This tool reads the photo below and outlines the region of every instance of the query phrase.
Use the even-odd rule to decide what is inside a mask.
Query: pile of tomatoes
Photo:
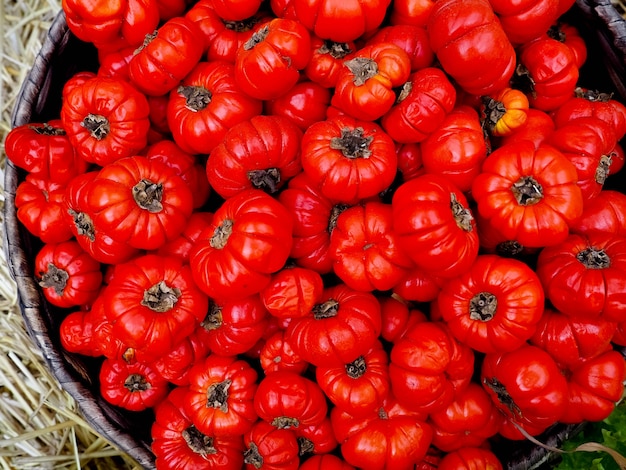
[[[63,86],[59,119],[16,127],[6,136],[6,156],[26,173],[15,194],[18,220],[41,242],[33,270],[48,302],[63,311],[59,338],[68,352],[102,358],[98,380],[103,399],[130,412],[153,410],[152,449],[160,469],[427,469],[502,468],[490,445],[496,439],[521,440],[541,434],[555,424],[603,420],[623,395],[626,366],[617,345],[626,345],[626,195],[604,185],[625,163],[620,141],[626,133],[626,107],[604,91],[581,88],[578,76],[589,52],[578,30],[564,19],[573,0],[352,0],[137,0],[112,3],[63,0],[69,30],[98,49],[98,70],[77,72]]]

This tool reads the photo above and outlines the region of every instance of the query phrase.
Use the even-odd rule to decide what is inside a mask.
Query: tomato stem
[[[201,86],[182,86],[182,85],[177,88],[177,92],[186,99],[185,106],[192,111],[196,112],[205,109],[210,104],[212,97],[212,93],[207,89]]]
[[[333,206],[330,213],[328,227],[326,232],[331,233],[336,226],[339,215],[351,206],[347,204],[340,203]]]
[[[293,417],[281,416],[282,417],[277,417],[272,420],[272,425],[279,429],[283,429],[298,428],[300,423],[298,419]]]
[[[221,326],[223,322],[222,311],[222,307],[213,301],[211,299],[210,303],[209,310],[203,321],[201,322],[201,326],[208,331],[217,329]]]
[[[360,356],[352,362],[345,365],[346,372],[349,377],[353,379],[357,379],[364,375],[367,370],[366,362],[363,356]]]
[[[607,268],[611,265],[611,261],[609,255],[603,250],[592,247],[586,249],[579,252],[576,256],[577,260],[581,263],[588,269],[603,269]]]
[[[255,27],[259,22],[259,16],[255,15],[246,19],[237,21],[222,20],[223,23],[226,29],[236,32],[245,32],[249,31]]]
[[[137,55],[154,40],[158,35],[158,30],[155,30],[151,33],[146,34],[142,43],[138,48],[134,50],[133,55]]]
[[[29,125],[29,129],[34,131],[37,135],[55,136],[59,136],[66,135],[65,130],[61,128],[52,126],[48,123],[44,123],[40,126]]]
[[[489,133],[493,133],[494,130],[499,121],[503,118],[507,111],[507,110],[503,102],[494,99],[488,96],[483,96],[481,99],[484,106],[483,109],[483,125],[486,125]]]
[[[244,463],[254,466],[257,469],[261,469],[263,466],[263,458],[259,451],[257,446],[254,442],[250,442],[246,451],[244,451]]]
[[[264,41],[269,33],[269,26],[265,25],[257,31],[251,35],[250,39],[243,44],[243,49],[247,51],[253,48],[258,44]]]
[[[329,145],[331,149],[340,150],[344,156],[351,159],[362,158],[369,158],[371,155],[370,145],[373,140],[373,136],[363,137],[364,129],[360,127],[352,129],[345,127],[341,131],[341,136],[332,138]]]
[[[396,103],[400,103],[406,99],[412,91],[413,85],[412,81],[408,80],[410,81],[405,82],[402,86],[396,100]]]
[[[83,120],[81,123],[81,126],[88,130],[93,138],[99,141],[105,138],[109,134],[110,130],[110,124],[107,118],[101,115],[89,113]]]
[[[228,413],[228,390],[232,383],[232,380],[228,379],[219,383],[215,383],[210,385],[207,390],[207,401],[206,408],[217,408],[224,413]]]
[[[160,213],[163,209],[162,201],[163,193],[162,183],[154,183],[147,179],[141,179],[132,189],[133,198],[139,207],[148,211],[151,213]]]
[[[489,292],[482,292],[475,295],[469,302],[470,319],[485,322],[490,321],[495,315],[497,308],[497,297]]]
[[[195,453],[203,457],[210,455],[216,454],[217,450],[214,446],[214,439],[200,432],[195,426],[191,425],[180,433],[190,449]]]
[[[132,393],[145,391],[151,388],[150,382],[142,375],[137,373],[129,374],[124,383],[124,387]]]
[[[386,411],[382,406],[378,411],[378,415],[380,419],[389,419],[388,413]]]
[[[305,437],[299,437],[297,438],[299,449],[299,456],[303,456],[314,453],[315,447],[313,442],[309,439]]]
[[[523,245],[521,245],[518,241],[514,240],[509,240],[498,243],[495,250],[497,254],[503,257],[510,257],[508,258],[514,257],[522,253],[524,249]]]
[[[485,377],[483,380],[484,384],[495,393],[497,398],[500,403],[507,407],[513,416],[521,417],[522,415],[521,410],[517,404],[514,401],[506,389],[506,387],[495,377],[489,378]]]
[[[69,277],[69,273],[63,269],[59,269],[57,266],[52,263],[48,263],[47,271],[40,277],[39,285],[44,288],[53,288],[55,292],[58,296],[61,296],[67,284]]]
[[[338,314],[339,302],[333,299],[330,299],[325,302],[315,305],[312,310],[314,317],[316,320],[334,317]]]
[[[182,294],[181,290],[178,288],[168,286],[164,280],[163,280],[144,291],[144,295],[140,305],[147,307],[156,312],[160,313],[164,313],[172,309]]]
[[[272,168],[256,170],[251,170],[247,172],[247,178],[256,189],[260,189],[270,194],[273,194],[277,192],[281,177],[280,170],[274,167]]]
[[[234,221],[230,219],[227,219],[222,222],[222,224],[216,228],[213,235],[210,240],[210,246],[216,249],[222,249],[226,246],[228,239],[232,233],[233,229]]]
[[[450,206],[453,216],[458,227],[467,232],[471,232],[473,229],[472,222],[474,219],[469,209],[464,207],[458,200],[454,193],[450,193],[451,202]]]
[[[523,176],[510,187],[516,199],[518,204],[526,206],[537,204],[543,197],[543,187],[531,176]]]
[[[331,40],[325,40],[322,45],[317,51],[321,54],[329,54],[332,58],[337,59],[341,59],[347,55],[353,52],[348,43],[335,42]]]
[[[69,209],[68,212],[72,217],[77,230],[77,235],[87,237],[91,242],[95,241],[95,228],[92,220],[87,213],[81,212],[77,212],[72,209]]]
[[[363,86],[367,80],[377,75],[379,70],[376,61],[370,58],[362,57],[356,57],[343,63],[350,71],[354,75],[353,82],[356,86]]]
[[[597,90],[586,90],[581,87],[576,87],[574,91],[575,97],[583,98],[589,101],[594,102],[607,102],[612,99],[613,93],[607,93],[601,92]]]
[[[601,185],[603,185],[608,177],[610,172],[610,166],[612,162],[612,158],[611,155],[602,155],[598,164],[594,177],[595,182]]]

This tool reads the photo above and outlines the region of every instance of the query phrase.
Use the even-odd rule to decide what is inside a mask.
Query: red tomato
[[[578,319],[599,317],[605,320],[618,323],[626,320],[626,238],[604,233],[590,233],[586,236],[574,234],[570,235],[561,243],[544,248],[540,253],[537,262],[536,271],[544,287],[547,299],[560,311]]]
[[[167,21],[154,31],[147,35],[142,46],[135,51],[133,56],[129,63],[129,77],[134,86],[145,94],[158,96],[166,94],[176,86],[196,65],[200,60],[204,51],[203,35],[197,24],[183,16],[177,16]]]
[[[336,225],[330,235],[330,244],[329,248],[333,264],[333,271],[344,283],[353,289],[363,291],[377,290],[382,291],[391,289],[406,275],[413,264],[404,254],[399,247],[396,235],[392,228],[393,222],[391,205],[371,201],[366,203],[348,208],[337,217]]]
[[[375,343],[381,331],[381,318],[380,305],[373,293],[354,291],[344,284],[338,284],[325,289],[322,297],[322,301],[315,306],[307,317],[292,319],[287,328],[286,337],[303,359],[314,365],[345,364],[349,363],[368,351]]]
[[[426,172],[423,166],[421,151],[421,147],[416,143],[408,143],[406,144],[396,144],[397,163],[398,169],[402,176],[402,181],[405,182]]]
[[[586,41],[581,37],[577,27],[560,19],[547,30],[547,35],[569,46],[575,57],[577,65],[580,68],[586,62],[588,53]],[[566,2],[572,4],[571,0],[560,0],[559,4]],[[560,11],[559,16],[563,13]],[[568,5],[568,9],[572,5]]]
[[[99,262],[109,264],[115,264],[127,261],[138,253],[138,249],[134,248],[122,241],[117,241],[110,237],[105,230],[98,229],[94,224],[87,202],[86,195],[98,173],[96,170],[75,177],[67,186],[65,195],[67,223],[80,246],[92,257]]]
[[[189,374],[194,364],[206,358],[210,352],[209,345],[204,341],[204,337],[201,333],[201,327],[197,326],[193,333],[187,337],[166,354],[158,358],[153,364],[160,375],[167,380],[175,385],[183,387],[189,385]]]
[[[354,41],[366,33],[374,30],[382,24],[388,7],[391,3],[391,0],[352,0],[348,2],[344,0],[293,0],[293,11],[297,20],[320,38],[340,42]]]
[[[311,37],[312,55],[309,62],[304,70],[306,77],[313,82],[318,84],[325,88],[335,88],[338,78],[343,68],[343,62],[352,58],[357,48],[353,41],[343,42],[338,42],[322,39],[314,35]]]
[[[425,174],[402,184],[396,191],[392,199],[393,215],[393,227],[397,235],[399,245],[405,253],[419,268],[436,277],[454,277],[467,271],[473,263],[478,253],[478,239],[475,227],[475,222],[463,193],[452,183],[440,175]]]
[[[273,195],[291,178],[301,172],[300,147],[302,132],[296,124],[288,118],[279,116],[258,115],[234,125],[225,134],[223,139],[212,151],[206,165],[206,174],[211,187],[225,199],[253,188]]]
[[[537,325],[537,329],[528,342],[543,349],[552,356],[560,367],[567,368],[572,368],[612,348],[611,344],[618,325],[613,322],[609,322],[600,318],[577,318],[557,311],[552,308],[546,308]]]
[[[421,26],[406,24],[399,24],[386,26],[381,28],[368,40],[366,44],[374,44],[383,42],[387,42],[395,44],[401,47],[409,56],[411,60],[411,71],[414,72],[431,66],[434,61],[434,54],[431,48],[426,31],[425,26]]]
[[[75,307],[91,304],[99,294],[103,279],[100,263],[95,260],[74,240],[68,240],[57,243],[46,243],[40,248],[35,257],[34,264],[34,270],[35,280],[42,289],[44,297],[53,305],[63,308]]]
[[[410,308],[407,302],[393,293],[390,297],[380,297],[379,301],[381,305],[382,325],[381,338],[391,343],[394,343],[401,339],[408,330],[416,323],[427,321],[426,315],[421,311],[414,308]]]
[[[356,470],[353,466],[333,454],[323,454],[319,455],[315,455],[309,458],[300,465],[300,470]]]
[[[29,123],[11,129],[6,135],[4,147],[7,158],[16,166],[33,175],[54,183],[67,184],[74,176],[86,172],[89,164],[75,152],[59,118],[45,123]]]
[[[88,162],[103,166],[121,158],[133,156],[146,146],[148,131],[150,127],[149,114],[149,106],[146,96],[127,82],[120,79],[101,77],[92,77],[73,87],[64,95],[60,115],[62,123],[70,141],[78,155]]]
[[[466,389],[470,382],[474,368],[474,351],[456,340],[443,322],[429,322],[417,322],[391,348],[389,369],[392,391],[399,403],[407,408],[421,412],[430,413],[448,406],[460,392]]]
[[[168,139],[164,139],[149,146],[145,151],[145,155],[148,159],[162,162],[175,170],[176,174],[182,178],[188,185],[192,192],[193,200],[193,208],[197,209],[201,207],[205,204],[209,197],[211,189],[207,181],[205,168],[204,164],[196,159],[195,156],[184,151],[173,141]]]
[[[331,421],[335,435],[341,447],[341,452],[345,460],[350,464],[358,468],[367,468],[372,470],[397,469],[409,469],[426,456],[432,439],[432,429],[425,421],[425,415],[405,409],[391,395],[383,404],[380,409],[362,417],[356,417],[338,407],[333,408],[331,412]]]
[[[433,275],[420,268],[415,268],[393,288],[393,292],[405,301],[428,302],[435,300],[441,289],[441,285],[445,282],[445,278],[440,278]]]
[[[69,240],[74,235],[65,214],[66,207],[65,200],[66,188],[64,184],[56,183],[33,174],[27,174],[25,178],[16,188],[14,201],[18,219],[30,233],[45,243],[57,243]]]
[[[603,189],[594,199],[585,202],[582,215],[571,224],[571,232],[583,235],[595,232],[601,232],[614,235],[620,237],[626,237],[626,194],[613,190]]]
[[[279,429],[286,429],[304,427],[320,424],[326,417],[328,411],[325,396],[317,383],[294,372],[282,370],[267,374],[259,383],[254,400],[254,407],[259,418]]]
[[[113,334],[129,346],[139,350],[143,350],[155,357],[167,353],[193,332],[208,308],[208,299],[195,284],[192,278],[191,270],[179,257],[161,257],[151,254],[135,257],[130,261],[117,265],[105,293],[105,313],[113,326]]]
[[[167,242],[159,248],[156,252],[159,256],[178,256],[186,262],[189,261],[190,254],[193,247],[199,238],[203,230],[209,226],[213,218],[213,214],[209,212],[198,211],[194,211],[190,216],[183,232],[176,238],[169,242]]]
[[[101,363],[99,375],[100,391],[103,398],[108,402],[119,407],[135,412],[145,410],[156,406],[166,398],[169,390],[167,381],[161,377],[150,365],[140,362],[128,363],[121,359],[117,360],[107,358]]]
[[[570,47],[556,40],[546,36],[534,40],[523,45],[518,54],[519,62],[512,80],[513,85],[527,93],[530,106],[545,111],[553,111],[570,99],[576,87],[579,76],[579,71],[576,59]]]
[[[509,143],[515,143],[524,140],[530,140],[536,146],[545,141],[549,135],[553,132],[555,125],[554,121],[551,116],[544,111],[530,107],[526,112],[526,122],[509,134],[502,136],[499,142],[499,146]]]
[[[304,133],[301,145],[301,156],[303,169],[314,184],[318,185],[323,195],[330,199],[351,204],[376,195],[391,185],[396,175],[397,159],[394,142],[377,123],[369,121],[362,121],[343,115],[312,124]]]
[[[282,330],[276,332],[267,339],[261,349],[259,358],[262,369],[266,375],[278,371],[286,371],[293,372],[297,374],[301,374],[308,368],[309,364],[300,357],[295,351],[290,342],[285,339],[285,334]]]
[[[516,45],[524,44],[545,34],[550,27],[558,18],[559,0],[525,0],[521,1],[507,0],[488,0],[499,19],[503,29],[511,42]]]
[[[422,160],[426,173],[440,175],[453,184],[461,191],[465,193],[469,192],[475,177],[480,173],[482,163],[487,156],[487,146],[483,129],[477,112],[468,106],[462,105],[454,108],[451,112],[447,113],[441,122],[421,144]]]
[[[199,470],[209,470],[218,467],[224,470],[242,470],[244,446],[242,436],[220,437],[201,433],[184,413],[183,408],[185,389],[180,387],[171,391],[166,399],[157,405],[154,410],[155,420],[151,427],[151,435],[152,439],[151,448],[156,457],[155,465],[159,468],[170,470],[183,470],[187,468],[193,468]]]
[[[109,52],[101,53],[97,72],[97,76],[119,79],[126,81],[130,81],[129,68],[129,64],[133,57],[136,47],[130,46],[122,49]]]
[[[433,430],[433,445],[444,452],[450,452],[467,447],[479,447],[486,443],[488,439],[496,435],[503,419],[502,415],[496,408],[486,391],[477,382],[471,382],[465,390],[459,393],[457,397],[446,407],[440,410],[430,413],[428,421]]]
[[[265,101],[265,112],[270,115],[287,117],[291,120],[304,132],[311,125],[326,118],[327,109],[330,104],[331,97],[331,93],[329,89],[317,83],[310,81],[304,80],[299,82],[284,94],[273,100]]]
[[[167,109],[167,120],[174,140],[183,151],[193,154],[208,154],[222,141],[228,130],[238,123],[245,121],[261,113],[263,103],[245,94],[234,81],[234,65],[221,61],[199,62],[181,83],[181,85],[170,93]]]
[[[449,453],[443,456],[438,465],[438,470],[502,470],[503,466],[495,454],[490,450],[480,447],[465,447]]]
[[[338,443],[334,435],[330,418],[327,416],[321,423],[302,428],[295,429],[300,449],[300,456],[319,455],[327,455],[337,447]]]
[[[94,339],[94,330],[100,317],[93,313],[93,309],[87,308],[82,308],[71,312],[61,320],[59,327],[59,335],[61,344],[64,349],[70,352],[95,357],[102,355],[102,351],[97,343]]]
[[[292,225],[290,216],[286,208],[278,201],[260,190],[248,189],[226,200],[216,211],[210,226],[203,231],[195,245],[190,259],[195,281],[212,299],[224,299],[249,296],[259,292],[270,282],[272,273],[279,271],[284,265],[291,251],[292,237]]]
[[[215,12],[224,20],[229,21],[239,21],[244,20],[254,15],[258,10],[262,3],[262,0],[212,0],[210,3]]]
[[[249,431],[258,418],[254,408],[254,398],[257,388],[257,373],[247,362],[234,356],[221,356],[214,354],[209,354],[206,358],[193,366],[189,374],[189,385],[182,404],[182,409],[199,431],[207,435],[232,436],[239,436]]]
[[[541,282],[533,270],[523,262],[494,255],[479,255],[469,271],[461,276],[445,283],[437,299],[437,306],[453,335],[460,341],[478,351],[485,353],[513,350],[523,345],[532,335],[543,313],[545,298]]]
[[[374,121],[382,116],[391,109],[396,99],[394,88],[401,86],[408,80],[411,70],[411,60],[408,54],[399,46],[390,42],[381,42],[368,45],[356,51],[350,59],[343,62],[344,68],[339,72],[333,95],[331,99],[331,104],[342,112],[356,119],[367,121]]]
[[[522,91],[507,87],[498,92],[482,97],[481,116],[481,122],[491,136],[497,136],[510,135],[526,123],[528,116],[529,103],[527,97]]]
[[[279,18],[275,18],[270,21],[257,26],[249,40],[244,43],[237,51],[234,75],[235,81],[245,93],[257,99],[266,100],[277,98],[283,94],[297,83],[300,77],[300,71],[305,68],[310,59],[311,53],[311,43],[310,34],[302,24],[294,20]]]
[[[524,140],[519,142],[506,144],[493,151],[483,162],[482,171],[475,179],[472,186],[472,194],[477,203],[478,211],[507,239],[514,240],[527,247],[540,247],[561,242],[566,238],[569,232],[569,224],[573,222],[582,214],[583,204],[582,192],[577,184],[578,177],[575,166],[559,151],[542,143],[537,148],[533,142]]]
[[[426,26],[431,47],[446,73],[452,76],[461,88],[474,95],[487,95],[505,87],[513,75],[516,65],[516,53],[492,8],[487,0],[438,0],[434,4],[429,15]]]
[[[568,405],[568,391],[567,382],[554,360],[547,352],[535,346],[524,345],[512,351],[486,354],[481,369],[481,383],[497,407],[508,419],[522,428],[532,435],[536,435],[555,423],[562,417]],[[500,430],[508,439],[525,439],[513,425],[505,423]]]
[[[291,429],[283,429],[277,428],[262,420],[258,420],[244,435],[244,443],[247,448],[244,452],[244,461],[246,470],[264,469],[265,470],[297,470],[299,466],[299,447],[296,435]]]
[[[262,337],[268,325],[268,314],[258,294],[247,297],[243,297],[221,301],[210,300],[208,311],[201,321],[200,325],[207,333],[202,335],[204,341],[213,353],[226,356],[243,354],[253,347]]]
[[[307,316],[315,304],[319,303],[323,293],[324,285],[322,277],[318,272],[311,269],[294,266],[287,266],[272,276],[270,283],[259,293],[264,306],[271,315],[280,319],[297,318]]]
[[[402,90],[393,107],[382,117],[381,122],[383,128],[397,143],[413,143],[423,141],[439,127],[443,124],[446,115],[453,110],[456,99],[456,90],[442,70],[432,67],[427,67],[414,72],[402,86]]]
[[[433,0],[395,0],[391,6],[391,11],[389,16],[389,20],[392,25],[405,25],[403,24],[418,26],[422,27],[426,25],[435,1]]]
[[[148,250],[156,249],[180,235],[193,209],[193,198],[190,188],[174,170],[162,162],[139,156],[131,156],[108,164],[101,169],[86,190],[87,212],[96,228],[105,232],[116,241],[124,242],[135,248]]]

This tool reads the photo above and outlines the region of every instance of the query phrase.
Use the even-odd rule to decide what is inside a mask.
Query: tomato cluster
[[[14,198],[19,220],[42,244],[33,268],[46,300],[64,311],[59,334],[66,351],[102,359],[99,382],[104,400],[132,412],[153,409],[152,444],[157,468],[350,469],[502,468],[489,443],[498,438],[519,440],[542,433],[555,424],[602,420],[609,415],[624,391],[625,362],[615,345],[626,345],[626,195],[603,186],[625,163],[620,142],[626,133],[626,107],[610,95],[579,86],[579,73],[588,56],[585,42],[565,17],[572,0],[419,0],[244,0],[142,0],[105,6],[78,0],[63,0],[69,30],[98,49],[99,70],[75,73],[64,85],[59,119],[16,127],[6,137],[7,158],[27,173]]]

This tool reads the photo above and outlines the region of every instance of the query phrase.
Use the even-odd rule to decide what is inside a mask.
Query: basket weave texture
[[[61,385],[77,402],[86,419],[94,429],[124,451],[146,469],[155,468],[155,458],[150,448],[151,412],[137,413],[126,412],[108,404],[99,394],[97,380],[98,361],[64,352],[58,337],[58,327],[63,314],[46,302],[32,272],[32,261],[40,244],[18,223],[14,201],[16,188],[25,175],[8,161],[5,176],[6,203],[5,208],[5,246],[9,267],[17,285],[21,309],[27,330],[42,353],[50,369]],[[53,22],[42,47],[27,78],[23,84],[13,113],[11,125],[15,127],[30,122],[43,122],[58,117],[60,108],[60,91],[66,80],[80,70],[97,70],[97,53],[91,45],[80,42],[69,31],[62,11]],[[604,91],[611,91],[626,103],[626,22],[609,0],[592,1],[577,0],[573,18],[593,50],[601,50],[601,54],[591,54],[586,74],[588,82],[582,86],[600,85]],[[499,449],[506,460],[503,465],[510,470],[546,468],[550,459],[546,450],[527,442],[516,443],[514,447]],[[553,446],[559,446],[563,440],[580,430],[581,426],[560,426],[538,438]]]

